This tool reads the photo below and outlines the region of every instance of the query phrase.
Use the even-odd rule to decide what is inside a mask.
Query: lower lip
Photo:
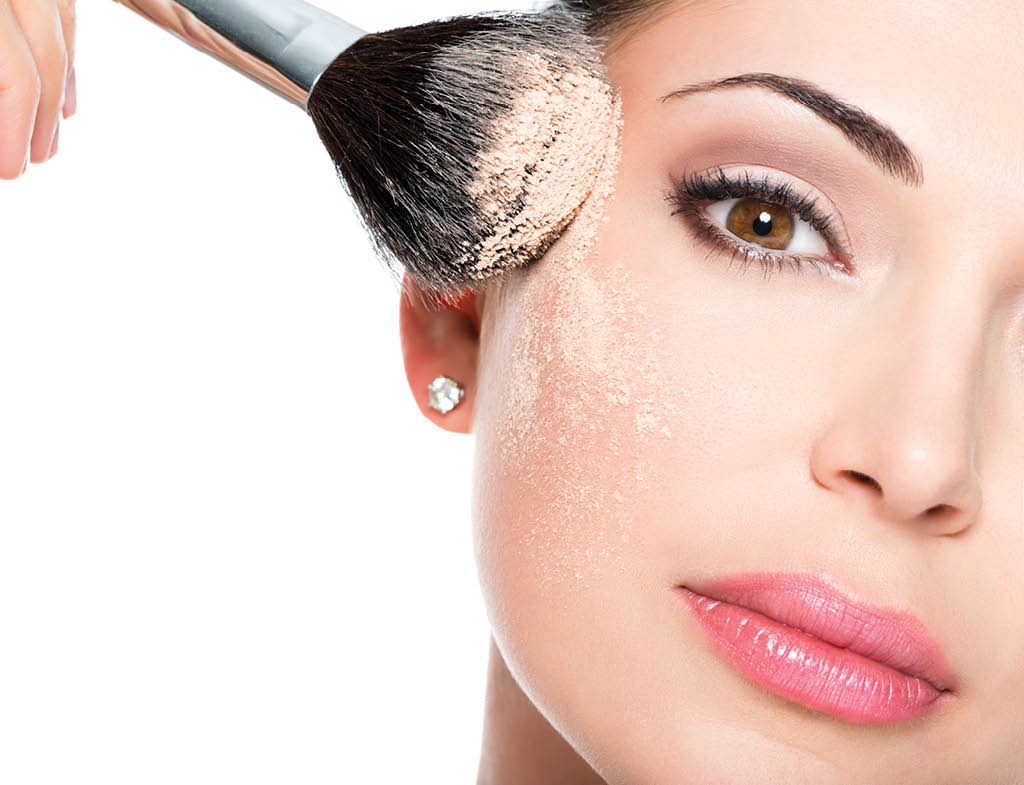
[[[837,647],[766,616],[732,604],[716,601],[680,586],[685,601],[718,650],[730,664],[758,685],[777,695],[856,724],[885,724],[919,717],[945,704],[948,693],[939,690],[927,681],[911,676],[865,657]]]

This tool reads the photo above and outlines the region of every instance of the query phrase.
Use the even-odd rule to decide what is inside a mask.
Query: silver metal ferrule
[[[116,0],[194,47],[210,55],[306,110],[309,95],[320,76],[335,57],[364,35],[365,31],[320,8],[300,0]]]

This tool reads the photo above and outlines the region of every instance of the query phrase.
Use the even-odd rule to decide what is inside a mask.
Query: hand
[[[74,66],[75,32],[75,0],[0,0],[0,179],[15,179],[25,171],[30,159],[34,164],[46,161],[56,152],[60,121],[75,113],[76,97]]]

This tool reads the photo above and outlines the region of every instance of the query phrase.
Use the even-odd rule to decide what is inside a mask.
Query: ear
[[[479,310],[481,295],[468,290],[457,298],[441,299],[424,291],[406,272],[402,280],[400,301],[399,326],[405,370],[410,389],[422,414],[441,428],[458,433],[472,433],[479,340]],[[428,384],[442,374],[460,382],[465,390],[462,400],[447,413],[442,413],[429,406]]]

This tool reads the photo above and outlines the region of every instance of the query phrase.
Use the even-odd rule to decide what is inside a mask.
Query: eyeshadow
[[[863,109],[842,100],[810,81],[766,72],[755,72],[687,85],[661,97],[660,102],[684,97],[697,93],[740,87],[761,87],[808,108],[824,121],[837,127],[852,145],[861,151],[885,173],[913,187],[920,187],[924,178],[923,168],[916,156],[894,130]]]

